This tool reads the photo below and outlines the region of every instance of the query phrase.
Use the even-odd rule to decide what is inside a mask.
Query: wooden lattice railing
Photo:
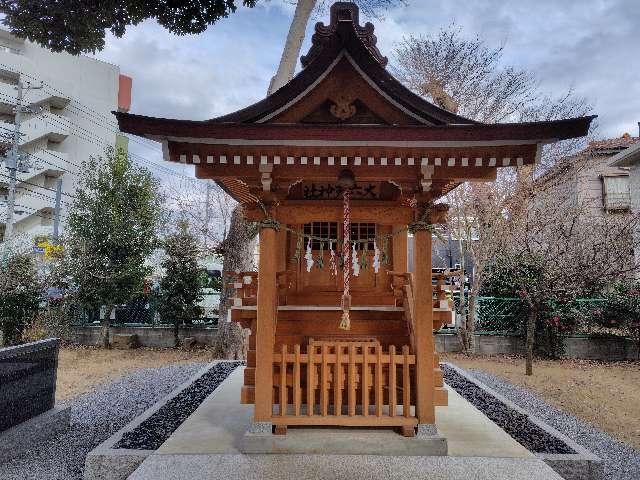
[[[258,272],[236,272],[229,274],[234,292],[233,296],[229,300],[229,306],[255,306],[257,301],[258,276]],[[286,297],[289,287],[288,272],[284,271],[276,273],[276,279],[279,298],[279,304],[286,304]]]
[[[412,342],[412,347],[415,347],[413,334],[414,330],[414,314],[413,310],[414,306],[413,278],[411,273],[391,271],[387,273],[391,276],[391,288],[396,299],[396,305],[404,307],[405,313],[405,318],[410,329]],[[435,297],[433,301],[433,306],[434,310],[433,314],[434,330],[437,330],[450,321],[452,312],[454,307],[454,303],[452,299],[447,297],[447,286],[445,283],[448,278],[457,277],[461,275],[460,271],[452,271],[444,273],[433,273],[432,278],[436,279],[436,284],[433,289]]]
[[[392,344],[386,351],[378,341],[312,341],[307,346],[307,351],[303,352],[299,344],[291,346],[282,345],[279,353],[274,354],[274,385],[278,390],[274,404],[273,424],[284,426],[288,425],[395,426],[406,427],[408,435],[417,422],[411,411],[413,382],[412,367],[415,363],[415,355],[411,354],[409,346],[403,346],[399,353]]]

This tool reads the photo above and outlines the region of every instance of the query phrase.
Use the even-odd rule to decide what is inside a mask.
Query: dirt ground
[[[60,351],[59,359],[56,400],[61,401],[69,399],[87,391],[96,385],[105,383],[135,370],[164,366],[169,364],[207,362],[214,358],[211,350],[201,349],[192,351],[168,349],[153,349],[143,348],[132,350],[108,350],[92,347],[63,347]]]
[[[640,450],[640,363],[626,362],[608,363],[574,360],[550,361],[537,361],[534,365],[534,375],[530,377],[524,375],[524,359],[509,357],[468,357],[458,354],[441,355],[443,360],[449,361],[464,368],[481,370],[501,377],[512,383],[524,386],[535,392],[549,403],[587,421],[620,440]]]

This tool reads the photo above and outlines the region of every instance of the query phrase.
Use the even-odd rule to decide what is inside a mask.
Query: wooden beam
[[[270,422],[272,415],[273,367],[274,341],[277,301],[276,275],[277,267],[277,246],[276,242],[277,234],[273,228],[263,228],[260,232],[260,251],[258,274],[257,305],[256,348],[255,408],[254,417],[254,422]]]
[[[327,201],[323,203],[301,201],[299,202],[288,202],[278,206],[276,218],[279,222],[291,225],[308,223],[314,221],[333,221],[342,222],[343,214],[343,208],[339,202]],[[413,220],[413,210],[409,207],[395,204],[385,205],[380,202],[370,202],[366,205],[353,205],[351,211],[351,222],[369,222],[381,225],[391,225],[399,223],[410,224]],[[258,206],[246,206],[245,211],[245,218],[250,221],[260,221],[264,218],[264,214]]]
[[[315,415],[309,416],[290,416],[276,416],[272,417],[271,422],[275,425],[280,425],[299,426],[303,425],[320,426],[339,426],[362,427],[387,427],[404,426],[415,427],[417,423],[415,416],[407,418],[400,416],[379,416],[374,415],[364,416],[360,415],[354,416],[343,415],[339,416],[332,415],[326,416]]]
[[[420,424],[435,424],[435,407],[434,403],[435,379],[433,364],[434,345],[433,328],[432,285],[431,279],[432,261],[432,233],[427,230],[418,230],[414,234],[413,278],[414,284],[415,345],[416,365],[416,415]]]
[[[286,254],[287,242],[287,231],[284,229],[282,229],[277,232],[276,244],[277,264],[277,271],[282,272],[287,270],[287,258]]]
[[[274,183],[303,179],[310,181],[318,181],[335,182],[341,170],[346,167],[339,165],[280,165],[273,165],[273,170],[270,175]],[[357,181],[383,181],[391,179],[395,182],[407,182],[418,185],[421,174],[421,167],[417,165],[411,166],[405,165],[371,166],[365,165],[355,166],[351,165],[347,168],[353,171]],[[259,165],[235,164],[211,164],[201,163],[196,165],[196,178],[217,180],[222,178],[235,177],[257,185],[262,185],[262,174],[259,170]],[[491,180],[496,178],[496,167],[476,167],[472,166],[464,167],[435,166],[431,178],[435,181],[454,180],[458,181],[471,180]]]

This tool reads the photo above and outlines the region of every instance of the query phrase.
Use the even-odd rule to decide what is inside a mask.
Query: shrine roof
[[[301,58],[303,69],[290,81],[263,100],[238,111],[208,120],[181,120],[115,112],[121,131],[162,142],[165,160],[195,164],[198,178],[210,178],[222,185],[238,201],[249,204],[266,195],[287,196],[290,188],[302,179],[309,182],[335,180],[341,168],[351,167],[360,181],[389,182],[405,197],[419,191],[437,199],[465,180],[487,181],[493,179],[497,167],[533,164],[540,158],[542,144],[586,135],[594,116],[539,122],[485,124],[454,114],[431,103],[412,92],[392,76],[385,68],[387,61],[377,48],[373,25],[360,26],[358,8],[354,3],[338,2],[331,7],[330,25],[317,23],[309,52]]]
[[[370,22],[360,27],[358,8],[354,3],[338,2],[331,7],[331,21],[329,25],[317,24],[309,53],[301,58],[304,69],[288,83],[261,101],[238,111],[208,120],[195,121],[148,117],[115,111],[120,128],[124,132],[161,140],[169,138],[211,139],[284,140],[309,140],[340,141],[347,139],[358,141],[472,141],[531,140],[547,142],[585,135],[593,116],[556,121],[525,123],[483,124],[450,112],[431,103],[412,92],[391,75],[385,67],[388,60],[377,49],[373,26]],[[306,100],[315,102],[321,108],[319,100],[325,99],[336,106],[345,91],[348,95],[347,103],[338,107],[366,110],[369,115],[356,121],[357,114],[332,124],[330,115],[312,120],[286,114]],[[353,71],[343,74],[355,81],[350,82],[341,77],[342,83],[325,86],[327,97],[309,100],[315,91],[323,86],[339,67]],[[381,106],[374,112],[369,112],[371,105],[354,105],[364,93],[385,103],[394,114],[380,119]],[[357,90],[350,92],[347,83],[354,83]]]

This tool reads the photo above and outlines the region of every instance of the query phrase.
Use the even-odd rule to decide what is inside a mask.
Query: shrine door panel
[[[330,248],[329,243],[314,239],[310,241],[313,259],[313,265],[310,271],[307,271],[307,262],[304,257],[307,251],[309,240],[305,239],[299,263],[299,273],[300,285],[304,291],[336,292],[342,289],[342,279],[340,270],[338,268],[338,276],[333,275],[330,266]],[[333,239],[338,238],[338,222],[313,222],[302,225],[302,229],[305,235],[326,239],[332,238]],[[339,261],[339,252],[336,252],[336,261]],[[336,249],[335,243],[332,248]]]
[[[378,273],[376,274],[373,267],[374,258],[375,254],[374,249],[374,239],[376,240],[376,244],[381,253],[383,249],[383,241],[380,239],[375,239],[376,235],[385,234],[391,232],[389,227],[377,225],[373,223],[352,223],[351,228],[351,240],[357,242],[356,250],[360,269],[358,277],[352,274],[350,282],[351,290],[355,292],[371,292],[376,291],[381,292],[386,291],[385,286],[385,281],[388,281],[385,266],[381,266]],[[363,256],[366,256],[366,261],[361,260]]]

